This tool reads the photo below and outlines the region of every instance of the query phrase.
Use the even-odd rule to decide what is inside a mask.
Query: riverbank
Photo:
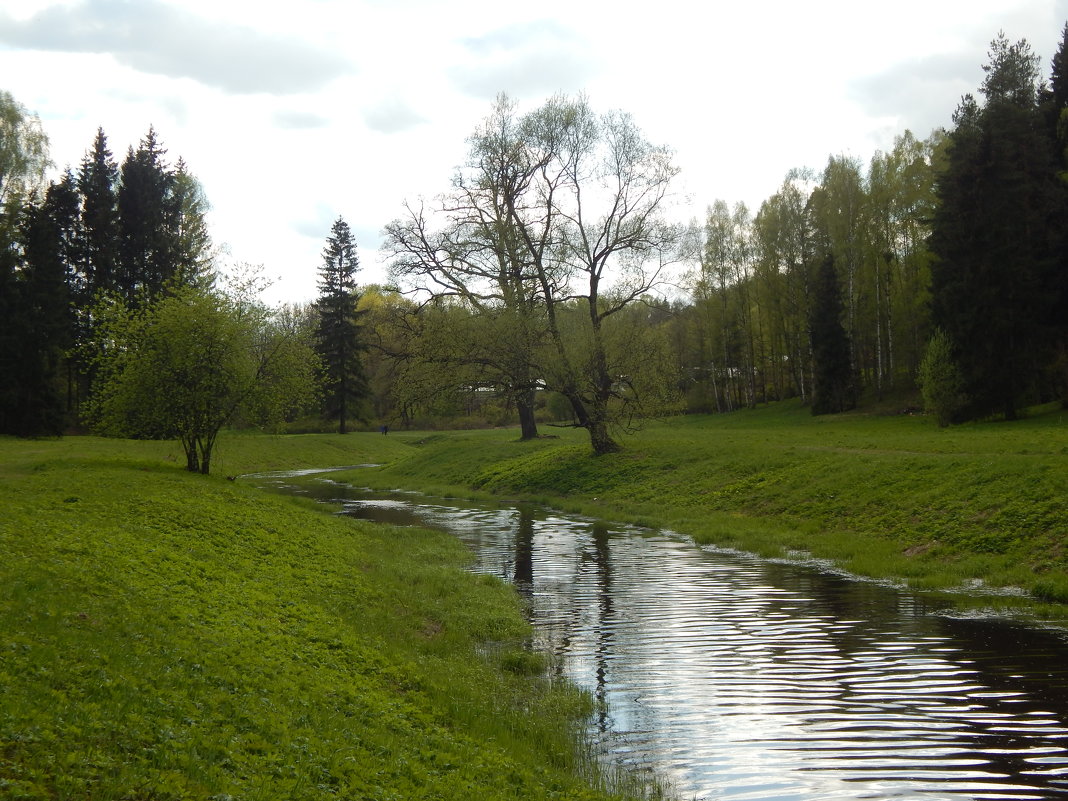
[[[1052,408],[1022,421],[940,429],[922,417],[848,415],[815,419],[794,403],[721,416],[680,418],[652,424],[612,456],[592,457],[582,431],[545,428],[543,439],[521,444],[513,431],[223,437],[209,478],[184,472],[177,444],[80,438],[35,442],[0,440],[0,796],[13,799],[148,798],[605,798],[584,783],[588,768],[576,753],[577,727],[590,701],[565,685],[538,680],[540,662],[521,647],[528,633],[513,592],[498,582],[464,573],[465,552],[452,538],[415,529],[398,530],[333,518],[308,504],[267,494],[226,478],[261,470],[377,464],[348,474],[356,484],[477,497],[528,499],[582,514],[678,530],[699,540],[773,556],[804,551],[860,575],[903,580],[924,591],[965,587],[972,602],[1064,620],[1068,615],[1068,415]]]
[[[1014,423],[976,423],[942,430],[924,416],[849,414],[814,418],[796,402],[725,415],[677,418],[652,424],[626,441],[622,453],[592,457],[581,431],[543,428],[555,437],[520,444],[512,431],[402,433],[396,438],[411,445],[410,453],[379,469],[352,474],[351,480],[381,488],[396,486],[443,494],[530,499],[572,512],[677,531],[704,542],[774,557],[808,555],[854,574],[903,583],[917,590],[955,592],[961,603],[1021,611],[1064,621],[1068,613],[1068,412],[1050,406]]]
[[[398,530],[336,518],[304,502],[263,493],[224,476],[259,469],[386,461],[412,446],[390,437],[230,437],[219,448],[220,476],[201,477],[181,470],[180,450],[174,444],[74,438],[35,442],[0,439],[0,761],[0,795],[6,799],[184,799],[470,798],[599,799],[620,797],[588,787],[589,768],[576,743],[591,701],[566,684],[541,679],[542,660],[522,647],[529,633],[513,591],[499,581],[465,573],[466,551],[451,537],[415,529]]]

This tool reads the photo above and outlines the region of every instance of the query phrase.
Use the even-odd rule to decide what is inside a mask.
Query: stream
[[[604,758],[633,770],[651,772],[681,798],[780,801],[839,799],[1044,799],[1068,795],[1068,634],[997,618],[962,615],[923,597],[795,562],[776,561],[700,546],[677,535],[570,517],[534,506],[503,508],[441,500],[406,492],[378,493],[331,481],[326,470],[247,476],[262,487],[342,504],[345,515],[396,525],[416,525],[449,531],[475,553],[474,569],[512,582],[527,600],[538,646],[556,655],[555,669],[603,701],[591,724],[591,735]]]

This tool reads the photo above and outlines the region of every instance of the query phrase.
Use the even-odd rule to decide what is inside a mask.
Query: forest
[[[822,169],[795,168],[757,210],[716,199],[702,221],[677,221],[672,151],[650,142],[626,112],[599,113],[585,97],[555,96],[527,113],[502,94],[470,136],[468,155],[437,199],[408,203],[383,232],[391,270],[389,286],[358,284],[359,258],[350,227],[340,216],[325,237],[316,301],[269,309],[259,298],[262,281],[255,267],[227,265],[206,224],[207,196],[183,158],[172,163],[154,128],[119,162],[101,128],[78,167],[52,177],[48,138],[37,116],[0,90],[0,371],[0,433],[31,438],[81,431],[182,441],[190,471],[208,472],[215,438],[227,426],[296,431],[518,425],[525,440],[549,424],[584,428],[595,454],[619,449],[620,436],[654,415],[726,412],[798,397],[817,415],[891,403],[898,411],[925,411],[944,426],[972,419],[1015,419],[1033,404],[1068,398],[1068,25],[1047,76],[1029,44],[1000,34],[992,41],[977,94],[963,96],[948,127],[921,138],[906,130],[868,162],[832,154]]]

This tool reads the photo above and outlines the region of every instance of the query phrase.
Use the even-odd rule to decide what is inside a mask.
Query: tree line
[[[671,151],[649,141],[629,114],[596,112],[585,97],[556,96],[526,114],[502,94],[468,140],[468,154],[445,191],[433,200],[410,205],[384,229],[394,287],[358,287],[356,245],[340,217],[326,240],[316,303],[268,311],[237,289],[220,289],[203,192],[182,161],[171,167],[153,130],[117,165],[101,130],[78,170],[46,185],[47,146],[40,124],[3,93],[0,153],[0,315],[0,357],[12,380],[0,400],[2,431],[21,434],[55,433],[76,418],[117,433],[161,436],[115,397],[131,351],[153,352],[146,322],[162,312],[244,319],[253,333],[241,352],[260,354],[242,368],[250,379],[212,379],[247,386],[220,419],[256,423],[318,414],[346,430],[348,423],[519,422],[523,438],[537,437],[540,421],[583,427],[595,453],[615,451],[619,434],[653,413],[728,411],[797,396],[819,415],[885,397],[907,398],[918,389],[941,424],[996,414],[1011,419],[1029,404],[1068,396],[1068,245],[1064,223],[1068,191],[1068,26],[1047,82],[1029,44],[999,35],[991,44],[979,97],[963,97],[950,127],[920,140],[908,130],[868,162],[832,155],[822,170],[795,169],[757,210],[716,200],[700,223],[678,224]],[[685,297],[662,291],[681,277]]]
[[[1068,402],[1068,241],[1065,237],[1068,164],[1068,80],[1065,69],[1067,28],[1048,83],[1041,80],[1040,61],[1026,41],[1010,42],[1002,33],[992,42],[979,100],[966,95],[954,115],[952,127],[920,140],[906,130],[888,152],[877,152],[866,167],[853,157],[831,156],[821,173],[795,169],[754,215],[744,206],[717,201],[707,212],[700,263],[690,278],[691,298],[669,324],[689,409],[722,412],[774,399],[801,397],[817,412],[845,410],[861,400],[921,385],[926,403],[943,423],[992,415],[1013,419],[1025,405],[1058,398]]]
[[[470,155],[435,203],[412,207],[386,228],[393,277],[405,295],[376,305],[404,322],[381,322],[372,330],[391,341],[394,402],[441,409],[441,385],[455,389],[454,415],[471,404],[472,390],[491,391],[519,414],[524,437],[536,435],[531,408],[535,389],[549,419],[567,418],[589,430],[595,452],[614,449],[602,430],[657,411],[723,412],[796,396],[819,415],[921,390],[924,403],[942,424],[993,415],[1013,419],[1027,405],[1057,398],[1068,402],[1068,246],[1064,226],[1068,168],[1068,26],[1046,82],[1030,45],[1000,35],[991,43],[979,100],[964,97],[950,127],[921,140],[907,130],[866,165],[849,156],[831,156],[823,170],[791,169],[778,190],[753,213],[744,205],[715,201],[703,221],[684,228],[668,224],[674,168],[667,150],[650,145],[627,116],[595,116],[584,99],[555,98],[525,116],[503,95],[469,140]],[[693,265],[684,275],[687,297],[670,301],[660,292],[672,262]]]
[[[5,376],[13,376],[0,399],[0,431],[25,435],[58,433],[74,418],[87,395],[92,370],[88,359],[94,323],[91,308],[96,299],[110,295],[135,309],[161,294],[165,286],[197,286],[211,283],[214,254],[205,219],[207,204],[203,191],[182,160],[170,167],[155,131],[151,127],[137,148],[130,147],[121,165],[114,160],[102,128],[76,172],[68,168],[58,179],[45,183],[48,160],[47,140],[39,123],[7,93],[0,93],[3,141],[0,150],[0,355]]]
[[[48,146],[41,124],[7,93],[0,93],[0,366],[7,378],[0,393],[0,433],[45,437],[84,427],[108,435],[176,439],[183,445],[189,470],[208,473],[216,436],[227,425],[270,426],[323,407],[344,429],[346,417],[363,417],[360,348],[355,344],[355,247],[346,223],[338,219],[324,253],[322,294],[313,319],[297,308],[268,309],[259,299],[265,285],[257,269],[244,264],[224,272],[205,219],[209,206],[202,188],[181,158],[172,166],[154,128],[117,163],[101,128],[79,167],[47,182]]]

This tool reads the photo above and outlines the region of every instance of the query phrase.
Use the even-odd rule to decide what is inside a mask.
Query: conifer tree
[[[62,429],[61,404],[49,367],[57,350],[58,334],[48,321],[55,319],[55,309],[65,310],[64,279],[60,257],[44,259],[58,239],[52,235],[41,199],[45,170],[49,164],[48,141],[38,120],[8,93],[0,90],[0,378],[0,433],[33,436],[59,433]],[[32,251],[40,269],[25,256]]]
[[[5,380],[10,386],[7,402],[6,431],[22,436],[56,435],[62,433],[65,421],[60,367],[72,343],[73,331],[70,298],[70,287],[74,266],[73,254],[77,239],[77,200],[73,177],[68,171],[61,181],[50,186],[42,203],[28,201],[23,205],[19,224],[20,264],[12,287],[14,302],[9,309],[10,343],[17,347],[17,357],[5,370]]]
[[[982,107],[969,95],[957,110],[947,153],[947,164],[939,183],[940,204],[934,218],[931,245],[937,259],[932,269],[932,303],[934,320],[953,342],[961,343],[960,365],[973,416],[1000,412],[1008,420],[1016,417],[1018,407],[1031,397],[1049,358],[1051,313],[1056,297],[1056,268],[1063,246],[1065,185],[1057,180],[1053,143],[1038,102],[1038,60],[1025,40],[1012,45],[1002,33],[992,44],[981,93],[986,97]]]
[[[201,185],[189,171],[184,161],[180,157],[173,175],[172,193],[168,199],[167,225],[172,239],[174,262],[174,279],[180,284],[190,286],[210,286],[214,279],[214,251],[205,216],[210,207]]]
[[[323,263],[319,271],[319,296],[315,304],[318,315],[317,349],[324,366],[324,417],[339,420],[339,433],[345,434],[349,419],[363,419],[362,402],[370,396],[370,388],[361,362],[362,345],[360,338],[357,314],[358,294],[354,277],[359,267],[355,241],[348,225],[340,215],[333,225],[322,254]]]
[[[99,127],[91,150],[84,157],[78,174],[77,185],[82,198],[82,227],[83,233],[82,268],[88,298],[100,290],[113,291],[116,287],[116,265],[118,257],[118,216],[117,193],[119,170],[110,150],[103,129]]]
[[[850,356],[850,342],[842,321],[843,309],[842,294],[832,256],[827,255],[817,271],[813,295],[813,304],[810,316],[810,332],[813,362],[814,384],[811,410],[813,415],[843,412],[857,405]]]
[[[1056,150],[1056,165],[1061,182],[1068,186],[1068,23],[1064,29],[1060,46],[1052,61],[1050,89],[1046,98],[1047,114]],[[1068,236],[1063,236],[1055,269],[1053,294],[1057,300],[1053,303],[1052,324],[1056,341],[1056,369],[1062,405],[1068,409]]]
[[[169,202],[174,182],[174,173],[168,169],[164,159],[166,152],[159,141],[154,128],[150,128],[136,151],[131,146],[122,165],[117,200],[119,216],[119,237],[117,287],[126,301],[135,305],[158,295],[165,284],[176,272],[176,258],[174,238],[168,225]]]

